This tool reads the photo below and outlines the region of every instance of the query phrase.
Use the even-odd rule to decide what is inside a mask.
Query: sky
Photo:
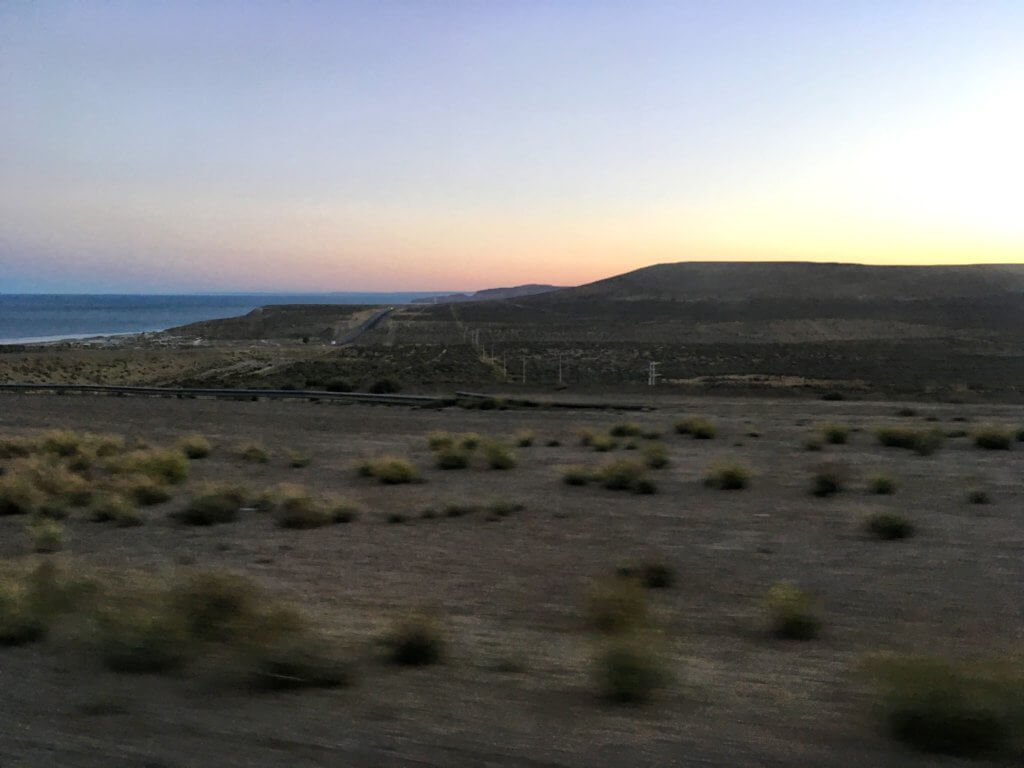
[[[0,0],[0,292],[81,292],[463,290],[527,283],[578,284],[659,262],[695,260],[808,260],[906,264],[1024,262],[1024,3],[1019,0],[746,0],[643,2],[588,0],[446,0],[123,2]]]

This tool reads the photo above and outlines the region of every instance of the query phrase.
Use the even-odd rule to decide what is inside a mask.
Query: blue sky
[[[895,263],[1024,261],[1024,220],[1017,201],[1024,172],[1024,2],[376,2],[40,3],[5,0],[0,10],[0,291],[469,289],[522,282],[580,283],[655,262],[694,259],[817,259]]]

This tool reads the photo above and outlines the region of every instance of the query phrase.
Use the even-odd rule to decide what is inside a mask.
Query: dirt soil
[[[190,565],[235,568],[314,615],[337,642],[356,650],[357,684],[337,690],[258,694],[219,685],[211,675],[127,676],[106,671],[75,644],[58,640],[0,652],[0,766],[127,767],[375,766],[671,766],[872,768],[962,765],[957,760],[919,755],[889,740],[876,725],[861,667],[865,655],[884,649],[983,657],[1019,650],[1024,630],[1024,518],[1024,443],[1009,451],[979,451],[967,437],[949,439],[932,457],[880,447],[870,430],[881,423],[953,430],[987,422],[1024,426],[1024,408],[1000,406],[922,405],[918,416],[900,419],[891,403],[744,400],[676,401],[649,413],[430,410],[314,403],[0,395],[0,436],[56,427],[123,434],[159,444],[188,432],[203,432],[216,446],[211,458],[193,463],[193,479],[170,503],[146,510],[146,525],[124,530],[70,518],[64,564],[163,571]],[[591,665],[594,640],[583,624],[589,586],[625,562],[646,558],[664,561],[679,574],[676,587],[652,595],[666,637],[673,682],[649,706],[614,707],[594,695]],[[367,512],[355,523],[308,531],[281,530],[257,511],[213,528],[184,528],[167,517],[187,499],[189,486],[211,479],[233,479],[258,489],[286,480],[360,501]],[[660,492],[646,497],[560,483],[559,466],[636,455],[594,452],[577,444],[576,431],[628,420],[664,430],[672,464],[651,473]],[[442,611],[450,646],[443,665],[411,670],[386,666],[369,649],[394,617],[425,605]],[[518,449],[519,465],[510,471],[434,469],[424,436],[436,428],[505,438],[521,428],[537,431],[537,445]],[[792,579],[818,596],[824,621],[823,637],[803,644],[772,640],[764,632],[761,600],[769,584]],[[385,453],[409,456],[425,471],[425,484],[385,487],[354,476],[356,459]],[[903,542],[874,542],[860,531],[866,510],[897,509],[914,519],[919,535]],[[419,518],[421,511],[453,502],[480,503],[498,498],[523,503],[525,510],[495,522],[482,516]],[[720,457],[740,458],[756,473],[751,488],[733,493],[705,488],[700,477]],[[808,494],[810,468],[829,458],[847,462],[854,476],[847,491],[825,500]],[[809,453],[802,444],[815,425],[828,420],[855,427],[849,444]],[[0,517],[0,558],[33,560],[21,519]],[[716,440],[699,441],[673,434],[670,426],[684,413],[714,417],[721,428]],[[243,464],[232,449],[245,440],[263,440],[273,456],[267,465]],[[895,477],[898,491],[890,497],[868,495],[864,478],[881,470]],[[993,504],[968,505],[968,487],[988,488]],[[289,449],[311,456],[309,467],[292,470],[284,457]],[[409,516],[407,524],[387,524],[391,512]]]

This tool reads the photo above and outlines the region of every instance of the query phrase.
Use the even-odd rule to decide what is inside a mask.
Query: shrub
[[[940,447],[943,439],[943,433],[938,429],[920,430],[903,427],[888,426],[876,429],[876,435],[880,444],[884,446],[913,450],[920,455],[929,455]]]
[[[304,468],[310,465],[312,459],[307,455],[291,451],[287,452],[287,459],[289,467],[296,469],[300,468]]]
[[[236,520],[241,509],[246,504],[246,492],[238,486],[212,485],[204,488],[194,495],[184,509],[174,516],[187,525],[206,526],[227,523]]]
[[[482,444],[482,439],[478,433],[464,433],[459,439],[459,446],[465,450],[470,451],[474,450]]]
[[[915,526],[905,517],[895,512],[877,512],[869,515],[865,521],[865,528],[868,533],[876,538],[883,540],[894,540],[907,538],[913,535]]]
[[[594,474],[590,468],[582,465],[574,465],[563,468],[562,473],[562,480],[566,485],[579,486],[585,485],[594,478]]]
[[[309,495],[304,489],[298,486],[284,486],[278,490],[276,521],[279,527],[294,529],[309,529],[323,527],[335,521],[332,511]]]
[[[127,454],[118,466],[123,471],[146,475],[164,483],[177,484],[187,479],[189,472],[189,462],[182,453],[174,450],[143,450]]]
[[[846,444],[850,430],[848,426],[840,424],[826,424],[821,427],[822,436],[826,443],[835,444]]]
[[[1024,442],[1024,427],[1016,431],[1015,437],[1018,442]]]
[[[37,553],[52,553],[60,551],[63,547],[63,526],[55,520],[47,518],[35,518],[26,527],[32,540],[33,550]]]
[[[791,583],[781,582],[771,586],[766,599],[766,607],[770,632],[777,637],[784,639],[799,640],[807,640],[815,638],[819,633],[820,622],[814,610],[813,601],[807,593]]]
[[[632,422],[625,422],[614,425],[609,431],[610,435],[616,437],[636,437],[642,435],[643,429],[639,424]]]
[[[644,628],[648,620],[648,605],[647,598],[641,586],[633,580],[612,579],[599,582],[592,587],[588,601],[588,623],[594,629],[604,634],[619,634],[632,632]]]
[[[183,620],[168,608],[164,595],[154,595],[145,599],[121,600],[119,605],[108,606],[98,612],[95,620],[96,638],[99,654],[105,665],[113,671],[129,673],[163,673],[172,671],[183,665],[188,655],[188,636]]]
[[[663,444],[657,443],[645,445],[643,451],[644,459],[646,464],[649,468],[656,469],[663,468],[667,466],[669,462],[667,448]]]
[[[885,728],[891,736],[921,751],[959,756],[974,756],[998,752],[1008,747],[1014,735],[1021,730],[1020,692],[1023,682],[1019,670],[1004,669],[997,665],[985,665],[914,656],[884,658],[869,664],[869,671],[879,691],[878,710]]]
[[[515,455],[510,449],[494,441],[486,443],[483,447],[484,458],[489,468],[496,470],[506,470],[515,467],[517,462]]]
[[[603,487],[610,490],[631,490],[644,477],[645,469],[643,465],[638,462],[626,459],[608,463],[599,469],[598,476]]]
[[[389,513],[386,517],[386,522],[389,524],[402,524],[407,523],[408,519],[406,515],[402,513]]]
[[[713,439],[717,434],[717,427],[714,421],[701,417],[689,417],[680,421],[675,424],[675,431],[679,434],[688,435],[695,439]]]
[[[123,486],[123,491],[138,504],[144,506],[149,506],[163,503],[171,499],[172,494],[162,485],[148,476],[141,475],[129,479]]]
[[[523,430],[515,434],[515,444],[520,447],[529,447],[533,445],[535,441],[535,433],[529,430]]]
[[[487,507],[487,511],[492,519],[503,518],[525,509],[524,505],[520,503],[505,501],[496,501],[491,503]]]
[[[361,514],[360,508],[355,504],[349,501],[342,499],[333,499],[328,503],[329,514],[333,522],[343,524],[352,522],[358,519]]]
[[[803,446],[806,451],[813,452],[821,451],[823,447],[821,440],[815,437],[811,437],[804,440]]]
[[[83,441],[81,436],[71,430],[51,430],[42,435],[41,446],[44,451],[63,457],[70,457],[78,453]]]
[[[709,487],[713,487],[722,490],[739,490],[747,487],[750,482],[750,472],[746,467],[738,463],[719,462],[711,466],[704,477],[704,484]]]
[[[14,646],[23,645],[40,640],[45,636],[47,629],[46,624],[38,612],[29,592],[23,585],[13,581],[3,580],[0,584],[0,646]]]
[[[874,494],[883,495],[889,495],[895,493],[895,483],[888,475],[880,474],[869,478],[868,483],[869,491]]]
[[[243,461],[251,463],[267,463],[269,460],[269,453],[263,444],[259,442],[253,441],[241,445],[238,450],[239,456]]]
[[[844,465],[832,462],[819,465],[815,470],[812,476],[811,493],[816,496],[823,497],[834,495],[844,489],[848,476],[848,470]]]
[[[981,428],[975,432],[973,437],[976,447],[991,450],[1008,450],[1010,449],[1013,436],[1010,431],[994,426],[987,426]]]
[[[455,439],[450,433],[443,431],[435,431],[428,434],[427,439],[428,446],[430,450],[434,451],[454,447]]]
[[[646,439],[651,440],[655,440],[659,439],[663,436],[663,432],[658,429],[646,429],[642,431],[640,436]]]
[[[137,511],[133,503],[123,495],[115,493],[108,493],[98,496],[93,502],[90,509],[90,519],[95,522],[105,522],[125,520],[137,515]]]
[[[452,518],[456,518],[471,514],[477,511],[477,507],[472,505],[462,504],[456,504],[452,503],[445,506],[443,510],[446,517]]]
[[[589,447],[592,445],[593,441],[597,434],[594,430],[585,428],[578,430],[579,444],[584,447]]]
[[[452,445],[439,449],[436,453],[436,465],[439,469],[446,470],[464,469],[469,466],[470,460],[470,455],[467,450]]]
[[[23,515],[35,513],[42,500],[39,491],[29,482],[20,476],[12,475],[12,476],[0,478],[0,516]]]
[[[38,444],[34,441],[28,438],[22,437],[6,437],[0,439],[0,459],[23,458],[29,456],[38,449]]]
[[[144,521],[140,510],[130,505],[119,510],[117,515],[114,518],[115,525],[118,527],[134,527],[142,525]]]
[[[230,642],[250,634],[256,622],[256,618],[262,597],[251,582],[238,575],[221,571],[201,571],[189,574],[171,586],[169,595],[170,609],[181,621],[188,636],[201,641]]]
[[[194,434],[180,437],[175,444],[187,458],[193,460],[205,458],[209,455],[212,449],[210,442],[203,436],[199,434]]]
[[[916,409],[909,407],[902,407],[895,412],[898,417],[913,417],[919,415]]]
[[[974,504],[987,504],[991,503],[991,498],[989,493],[983,489],[973,489],[968,492],[968,502]]]
[[[596,679],[601,696],[616,703],[638,704],[647,702],[662,683],[665,676],[662,660],[653,643],[637,636],[612,638],[598,653],[596,660]]]
[[[554,438],[546,440],[545,445],[548,447],[561,447],[561,441]]]
[[[967,431],[962,429],[951,429],[953,430],[948,430],[944,433],[944,437],[953,439],[954,438],[959,438],[967,436]]]
[[[343,380],[330,380],[325,386],[325,390],[328,392],[351,392],[354,388],[350,382]]]
[[[648,562],[636,567],[632,566],[619,567],[616,572],[619,577],[630,579],[635,578],[641,584],[649,589],[660,589],[672,587],[675,582],[675,573],[670,567],[662,563]]]
[[[382,484],[401,484],[417,482],[420,480],[419,472],[413,464],[407,460],[395,457],[382,457],[369,462],[369,475],[376,478]]]
[[[121,435],[107,434],[101,435],[89,435],[86,442],[98,458],[105,458],[124,453],[126,449],[125,439]]]
[[[435,618],[422,614],[418,614],[404,618],[396,623],[386,638],[391,662],[403,666],[424,666],[436,663],[442,658],[444,644],[442,632],[439,623]]]
[[[594,451],[601,452],[606,452],[611,451],[618,447],[618,441],[609,435],[597,434],[591,438],[589,445]]]

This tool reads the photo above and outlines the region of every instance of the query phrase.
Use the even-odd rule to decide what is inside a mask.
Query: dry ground
[[[280,530],[258,512],[215,528],[183,528],[166,517],[188,494],[148,511],[142,528],[121,529],[70,519],[65,563],[163,570],[190,564],[237,569],[304,607],[359,658],[357,685],[333,691],[257,694],[219,686],[207,676],[141,677],[109,673],[75,646],[55,641],[0,652],[0,767],[18,766],[547,766],[901,766],[961,765],[954,759],[920,756],[891,741],[877,728],[859,666],[865,654],[884,649],[983,655],[1019,650],[1024,623],[1023,443],[1010,452],[977,450],[967,438],[951,439],[932,457],[878,447],[870,429],[884,422],[928,426],[921,417],[899,419],[890,403],[699,400],[675,403],[644,414],[519,411],[480,412],[296,403],[6,395],[0,398],[0,434],[56,427],[118,433],[158,443],[198,430],[216,444],[211,458],[193,463],[194,480],[232,478],[258,489],[285,480],[355,498],[367,511],[359,522],[309,531]],[[616,707],[595,698],[589,673],[593,637],[582,628],[588,586],[632,558],[666,561],[679,575],[677,587],[653,595],[667,637],[674,682],[648,707]],[[625,419],[664,429],[672,464],[653,473],[660,493],[643,496],[562,485],[558,466],[611,458],[580,447],[574,437],[579,427],[605,428]],[[413,671],[385,666],[367,650],[393,616],[426,604],[442,610],[451,647],[445,664]],[[505,473],[478,468],[446,472],[433,469],[424,436],[435,428],[503,437],[523,427],[537,431],[538,445],[517,450],[520,466]],[[771,582],[793,579],[819,596],[825,625],[820,640],[796,644],[770,640],[763,630],[760,601]],[[426,484],[385,487],[354,477],[355,459],[380,453],[407,455],[425,469]],[[1024,425],[1024,409],[997,406],[921,405],[946,430],[984,422]],[[900,509],[919,525],[918,537],[893,544],[869,540],[859,527],[865,509]],[[722,456],[739,458],[757,473],[750,489],[731,493],[707,489],[699,481],[708,464]],[[828,500],[808,494],[809,468],[829,457],[843,459],[855,472],[850,489]],[[525,510],[494,523],[479,515],[417,519],[424,508],[495,499],[523,502]],[[801,445],[814,424],[836,420],[858,428],[849,444],[811,453]],[[719,420],[719,437],[703,442],[670,433],[678,416],[699,413]],[[33,558],[18,518],[0,518],[0,554],[5,559]],[[239,442],[261,439],[273,453],[268,465],[244,464],[231,451]],[[868,496],[862,478],[883,469],[899,483],[892,497]],[[995,503],[972,507],[964,497],[971,485],[988,487]],[[292,470],[283,457],[289,448],[310,455],[311,466]],[[384,522],[395,511],[411,516],[404,526]],[[543,447],[554,436],[563,446]]]

